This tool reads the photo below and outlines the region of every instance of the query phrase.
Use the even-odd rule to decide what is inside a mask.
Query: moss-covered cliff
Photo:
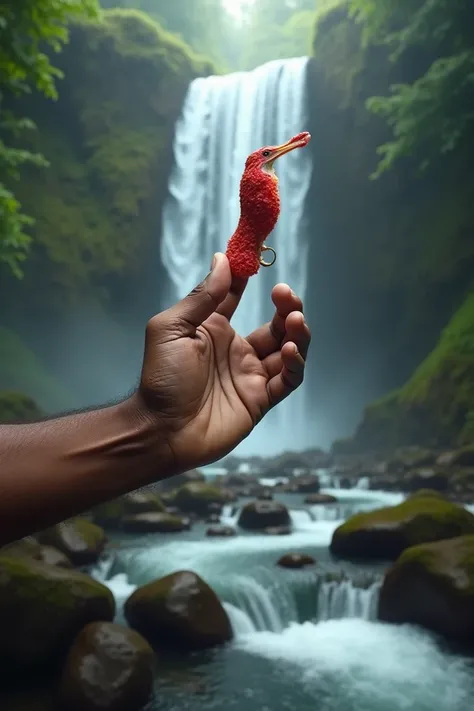
[[[453,154],[423,177],[419,177],[410,158],[375,182],[369,179],[379,160],[375,149],[391,136],[383,119],[366,111],[366,100],[373,95],[387,95],[391,84],[412,78],[426,60],[422,52],[411,52],[402,63],[390,64],[383,48],[362,44],[360,27],[347,17],[347,3],[341,2],[320,13],[314,37],[314,54],[308,75],[314,175],[308,203],[312,229],[310,256],[311,274],[307,309],[312,328],[318,339],[308,380],[320,413],[321,426],[329,428],[322,433],[330,438],[344,430],[349,434],[357,424],[364,404],[402,385],[436,345],[441,331],[464,301],[472,285],[474,270],[474,242],[471,235],[474,218],[474,185],[469,172],[470,155]]]
[[[357,448],[374,449],[385,449],[404,444],[421,444],[437,447],[446,447],[474,442],[474,294],[470,294],[444,330],[436,347],[421,364],[404,386],[369,406],[365,411],[363,420],[357,430],[354,443]]]
[[[26,213],[35,217],[33,250],[25,267],[25,278],[19,283],[2,271],[0,324],[21,337],[57,376],[74,383],[79,394],[82,388],[81,378],[89,382],[89,392],[96,390],[99,399],[116,395],[114,390],[93,381],[106,364],[115,359],[115,380],[120,382],[122,370],[127,372],[125,391],[134,381],[142,338],[135,338],[137,353],[129,349],[124,328],[143,331],[144,323],[158,303],[162,274],[159,259],[159,219],[170,165],[173,131],[187,87],[194,77],[211,72],[210,64],[144,14],[127,10],[105,11],[100,21],[76,23],[71,27],[70,43],[54,60],[65,76],[58,84],[59,100],[55,103],[34,95],[20,108],[36,122],[38,130],[31,134],[31,147],[42,152],[51,163],[47,170],[32,168],[25,172],[17,191]],[[12,379],[28,392],[30,388],[19,372]],[[88,362],[94,362],[96,375],[89,373]],[[21,371],[21,363],[11,363],[11,367]],[[0,371],[0,381],[9,380]],[[77,340],[88,340],[87,347]]]

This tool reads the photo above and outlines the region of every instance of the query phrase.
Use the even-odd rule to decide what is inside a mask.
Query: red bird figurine
[[[306,146],[312,138],[307,131],[295,136],[283,145],[264,147],[253,153],[247,158],[240,185],[240,201],[241,211],[238,226],[228,243],[226,253],[234,276],[248,278],[258,273],[260,266],[270,266],[275,262],[276,254],[274,250],[264,244],[265,240],[275,227],[280,213],[280,200],[278,188],[278,178],[274,171],[273,164],[277,158],[297,148]],[[273,259],[270,263],[263,260],[262,255],[265,250],[273,253]]]

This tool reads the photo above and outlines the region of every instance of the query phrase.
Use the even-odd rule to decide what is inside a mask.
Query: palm
[[[181,470],[198,462],[202,465],[225,455],[250,433],[254,426],[272,406],[284,398],[301,382],[304,359],[309,341],[309,333],[300,314],[301,302],[284,284],[274,288],[273,295],[276,311],[273,321],[244,338],[235,332],[229,321],[238,304],[245,284],[241,284],[217,309],[198,326],[189,330],[189,324],[179,331],[158,329],[149,338],[145,362],[159,363],[161,368],[145,369],[141,387],[152,395],[154,410],[167,428],[169,445]],[[300,353],[296,353],[295,342],[299,344]],[[296,365],[294,374],[291,368],[292,361]]]

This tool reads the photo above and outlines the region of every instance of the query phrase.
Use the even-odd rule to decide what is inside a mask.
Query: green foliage
[[[34,124],[28,119],[22,118],[4,106],[11,96],[19,97],[37,90],[50,99],[58,98],[55,80],[63,75],[51,63],[50,58],[44,51],[45,47],[57,53],[68,39],[67,23],[74,16],[94,16],[97,10],[96,0],[0,0],[0,128],[5,139],[0,140],[0,174],[2,178],[0,185],[0,262],[6,263],[15,276],[22,276],[20,265],[25,258],[31,240],[26,229],[32,225],[32,219],[23,213],[21,204],[10,187],[11,182],[19,180],[21,166],[31,163],[38,166],[46,166],[47,162],[41,155],[15,146],[23,131],[34,129]]]
[[[423,362],[404,386],[367,408],[355,438],[360,447],[389,448],[402,444],[425,444],[429,446],[451,446],[468,442],[472,431],[472,405],[474,401],[474,294],[470,294],[444,330],[436,347]]]
[[[171,2],[167,0],[100,0],[102,7],[108,9],[120,8],[137,9],[147,14],[162,25],[168,31],[174,33],[196,51],[210,57],[215,62],[219,63],[224,59],[229,60],[228,46],[232,41],[233,30],[230,19],[224,9],[220,0],[201,0],[197,2],[186,0],[175,0]]]
[[[69,43],[61,55],[60,67],[65,76],[59,99],[46,107],[41,100],[29,101],[27,106],[40,128],[31,141],[30,148],[51,158],[51,167],[40,177],[37,169],[28,169],[18,190],[23,203],[35,220],[34,234],[37,254],[46,258],[51,281],[70,294],[92,289],[101,297],[106,297],[100,287],[106,277],[125,273],[136,275],[147,261],[155,233],[164,179],[168,168],[170,139],[185,91],[191,79],[210,70],[209,60],[193,53],[183,41],[167,32],[148,16],[133,10],[115,10],[104,13],[99,22],[80,21],[71,25]]]
[[[310,53],[316,5],[315,0],[298,0],[292,3],[285,0],[258,0],[251,8],[242,36],[242,66],[246,69],[252,69],[270,60],[287,58],[306,55]]]
[[[474,120],[474,43],[470,0],[462,0],[452,3],[441,0],[405,0],[394,7],[392,0],[351,0],[352,13],[364,24],[364,40],[387,46],[393,62],[407,61],[413,65],[414,57],[418,58],[419,69],[410,81],[394,84],[391,88],[391,96],[374,96],[366,103],[370,111],[385,118],[392,130],[392,139],[379,147],[378,152],[382,157],[372,177],[378,177],[392,167],[395,162],[404,157],[416,157],[419,169],[426,169],[434,159],[467,145]]]

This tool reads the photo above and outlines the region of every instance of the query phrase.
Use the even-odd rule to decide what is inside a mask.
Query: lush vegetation
[[[107,9],[122,8],[137,9],[146,13],[158,22],[167,30],[179,36],[191,47],[196,51],[212,58],[214,62],[225,67],[234,67],[236,59],[235,55],[238,50],[238,42],[240,37],[231,18],[225,10],[220,0],[201,0],[197,2],[185,0],[117,0],[100,0],[102,7]]]
[[[34,124],[29,116],[23,116],[11,110],[9,98],[27,95],[35,89],[51,99],[57,98],[56,80],[63,75],[51,62],[45,47],[57,52],[68,39],[67,23],[74,17],[94,17],[98,9],[96,0],[22,0],[20,4],[15,0],[0,0],[0,125],[2,136],[0,144],[0,262],[5,262],[17,276],[21,275],[20,264],[30,243],[30,238],[27,229],[32,223],[32,218],[23,212],[22,207],[11,187],[11,183],[19,179],[21,167],[28,162],[43,167],[48,163],[41,154],[27,149],[17,140],[24,131],[34,129]]]
[[[470,294],[444,330],[436,347],[421,364],[405,385],[367,408],[362,422],[356,434],[357,447],[383,449],[403,444],[424,444],[437,447],[443,447],[463,444],[473,441],[474,401],[474,294]]]
[[[257,0],[249,9],[242,32],[242,45],[241,66],[246,69],[250,69],[270,60],[275,59],[306,55],[311,54],[311,40],[316,12],[316,0]]]
[[[375,174],[380,175],[401,158],[416,155],[419,168],[426,168],[434,160],[447,153],[457,150],[465,150],[467,143],[471,149],[473,142],[471,134],[474,125],[474,21],[472,3],[468,0],[449,2],[442,0],[407,0],[397,3],[392,0],[350,0],[353,12],[364,24],[364,40],[387,47],[393,63],[405,62],[417,66],[418,71],[409,70],[407,80],[393,85],[389,96],[373,96],[368,102],[369,109],[385,118],[393,130],[393,138],[378,148],[382,158]]]

